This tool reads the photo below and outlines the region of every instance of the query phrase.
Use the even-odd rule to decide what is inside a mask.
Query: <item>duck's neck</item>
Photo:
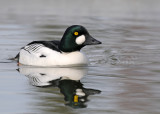
[[[76,46],[63,43],[60,43],[59,48],[61,51],[65,52],[69,52],[80,51],[82,47],[83,46]]]

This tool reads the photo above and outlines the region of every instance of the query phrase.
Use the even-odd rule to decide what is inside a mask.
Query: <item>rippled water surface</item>
[[[160,2],[157,0],[137,0],[133,1],[121,0],[117,1],[101,0],[103,1],[95,0],[93,1],[87,0],[84,5],[84,1],[80,1],[76,2],[72,0],[68,2],[61,0],[59,2],[49,0],[21,1],[10,2],[8,0],[1,2],[0,33],[0,108],[0,113],[14,113],[18,114],[25,113],[35,113],[46,114],[50,113],[83,114],[160,114],[160,31]],[[93,37],[103,42],[101,45],[91,46],[87,46],[81,50],[88,56],[90,63],[87,67],[57,68],[39,68],[23,66],[18,67],[16,62],[7,59],[14,57],[19,51],[21,47],[34,40],[60,40],[66,28],[74,24],[79,24],[85,26]]]

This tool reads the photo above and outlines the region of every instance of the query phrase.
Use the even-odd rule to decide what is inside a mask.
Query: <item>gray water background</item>
[[[73,0],[58,0],[60,1],[52,0],[5,0],[6,1],[1,0],[0,3],[0,83],[0,114],[9,113],[18,114],[27,113],[25,114],[32,113],[46,114],[50,113],[57,114],[61,113],[72,114],[150,114],[160,114],[160,33],[160,0],[83,0],[79,1]],[[81,81],[86,88],[91,88],[100,90],[101,94],[91,95],[87,98],[90,100],[86,102],[87,108],[75,109],[65,105],[64,97],[58,88],[42,88],[36,87],[29,83],[28,78],[16,70],[19,66],[14,62],[7,59],[13,57],[17,54],[21,47],[34,40],[60,40],[66,28],[74,24],[79,24],[86,27],[92,36],[101,41],[104,44],[95,46],[87,46],[81,50],[88,56],[90,63],[87,75],[82,78]]]

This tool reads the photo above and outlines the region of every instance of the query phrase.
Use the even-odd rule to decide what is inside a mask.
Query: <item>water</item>
[[[160,15],[159,17],[160,7],[159,8],[160,1],[156,0],[137,0],[133,1],[123,0],[116,1],[102,0],[103,1],[95,0],[93,1],[87,0],[84,5],[84,1],[77,1],[69,0],[73,3],[68,3],[62,0],[58,1],[43,0],[27,1],[18,1],[20,0],[10,1],[0,1],[1,10],[0,11],[0,52],[1,50],[0,63],[0,113],[11,113],[15,114],[28,113],[36,113],[45,114],[52,113],[57,114],[61,113],[74,114],[125,114],[160,114],[160,64],[159,60],[160,56]],[[81,50],[88,56],[90,63],[88,67],[58,68],[44,68],[22,67],[18,67],[16,62],[7,59],[13,57],[17,54],[21,47],[34,40],[60,40],[66,28],[74,24],[79,24],[85,26],[93,37],[103,42],[103,45],[91,46],[87,46]],[[74,92],[77,90],[83,96],[77,104]]]

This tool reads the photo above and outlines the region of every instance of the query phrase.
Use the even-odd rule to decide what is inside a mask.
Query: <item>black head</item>
[[[62,50],[64,52],[70,52],[79,50],[83,47],[87,45],[92,45],[101,44],[101,42],[93,38],[83,26],[79,25],[75,25],[68,27],[65,32],[62,38],[59,46],[60,50]]]

